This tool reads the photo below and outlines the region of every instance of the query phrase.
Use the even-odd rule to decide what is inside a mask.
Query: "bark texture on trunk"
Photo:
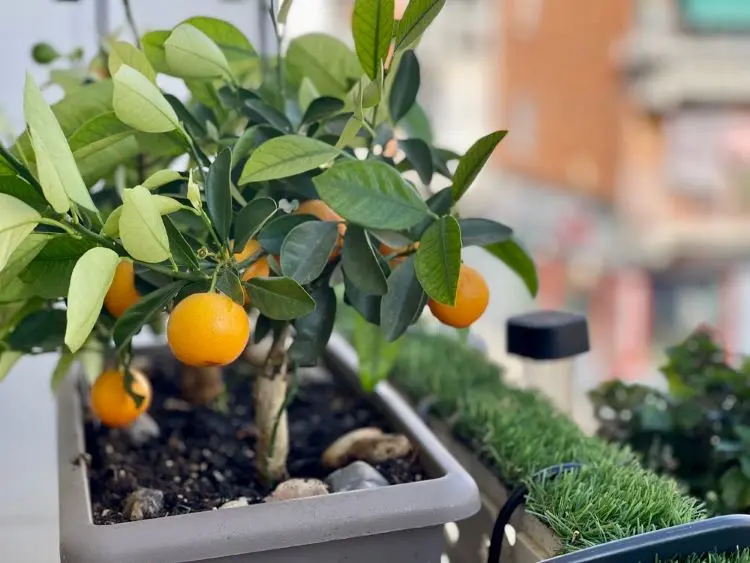
[[[205,367],[199,368],[187,366],[183,368],[181,375],[181,390],[183,399],[194,405],[205,405],[210,403],[220,396],[225,390],[224,382],[222,372],[219,367]]]
[[[256,379],[254,392],[256,424],[258,435],[256,458],[258,471],[262,479],[269,484],[278,482],[287,478],[287,461],[289,449],[289,432],[285,405],[288,386],[288,360],[286,352],[286,344],[290,333],[287,327],[276,336],[266,359],[264,368]]]

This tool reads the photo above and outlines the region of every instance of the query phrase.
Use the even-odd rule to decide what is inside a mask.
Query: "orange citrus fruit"
[[[385,257],[391,256],[395,254],[401,254],[411,250],[415,250],[420,247],[418,241],[413,244],[398,248],[394,248],[384,243],[380,243],[379,248],[380,253]],[[404,262],[408,256],[404,255],[402,256],[395,256],[387,262],[392,269]]]
[[[460,270],[455,304],[451,306],[440,303],[432,299],[428,299],[428,305],[433,315],[444,324],[457,328],[467,328],[482,316],[489,303],[489,288],[483,276],[476,270],[462,263]]]
[[[346,225],[343,218],[330,208],[326,203],[321,200],[307,200],[299,205],[298,209],[293,213],[312,215],[323,221],[327,221],[338,222],[338,227],[339,237],[335,248],[329,260],[335,259],[340,253],[341,248],[343,244],[343,238],[346,232]]]
[[[129,308],[139,301],[141,297],[135,286],[135,276],[133,263],[128,260],[121,260],[117,266],[113,280],[107,293],[104,299],[104,306],[111,315],[118,318]]]
[[[132,423],[143,413],[148,410],[152,400],[152,389],[149,381],[143,373],[137,370],[131,369],[130,372],[133,376],[132,391],[143,398],[140,405],[136,405],[135,399],[127,392],[125,382],[125,375],[122,371],[114,370],[104,371],[96,380],[90,390],[90,405],[93,412],[101,421],[104,425],[115,428],[126,426]]]
[[[167,326],[167,335],[168,343],[175,357],[182,363],[196,367],[219,366],[229,364],[239,357],[246,346],[250,335],[250,322],[246,311],[229,297],[219,293],[196,293],[188,296],[176,306],[170,315]]]
[[[242,276],[242,281],[247,281],[256,277],[266,277],[270,275],[270,268],[267,257],[263,256],[248,266]],[[253,239],[248,241],[242,251],[234,254],[235,260],[240,263],[254,255],[261,249],[261,245],[258,241]]]

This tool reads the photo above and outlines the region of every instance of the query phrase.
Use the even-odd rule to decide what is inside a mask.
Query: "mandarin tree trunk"
[[[292,327],[287,326],[275,334],[273,343],[263,366],[255,381],[254,397],[255,403],[255,422],[258,433],[256,457],[258,473],[266,483],[272,484],[287,479],[287,460],[289,449],[289,436],[286,407],[286,402],[288,383],[288,369],[287,342]]]
[[[225,389],[222,372],[219,367],[191,367],[185,366],[182,371],[181,376],[181,390],[183,399],[194,405],[205,405],[211,403],[221,395]]]

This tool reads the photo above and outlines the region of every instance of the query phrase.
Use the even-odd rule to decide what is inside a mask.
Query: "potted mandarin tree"
[[[369,379],[366,407],[339,389],[356,373],[356,355],[332,335],[337,300],[333,287],[343,287],[345,300],[371,328],[357,347],[381,350],[383,358],[428,304],[438,318],[456,327],[467,327],[483,313],[490,295],[482,277],[461,262],[461,246],[482,245],[516,269],[528,260],[508,227],[488,220],[459,218],[454,209],[504,135],[498,131],[480,140],[459,158],[418,138],[397,138],[416,102],[420,68],[412,48],[445,2],[413,0],[399,22],[393,19],[393,1],[355,2],[353,29],[356,53],[331,37],[315,33],[293,40],[282,57],[261,56],[233,25],[210,18],[192,18],[169,30],[146,33],[139,47],[118,41],[110,46],[107,72],[50,109],[32,78],[27,79],[24,102],[27,131],[0,158],[0,275],[2,282],[2,365],[5,371],[21,355],[53,350],[62,353],[52,381],[60,385],[61,554],[64,561],[321,560],[438,560],[442,550],[439,524],[469,516],[479,506],[475,485],[392,389]],[[302,367],[320,365],[321,356],[340,379],[315,402],[291,374]],[[242,382],[228,393],[188,393],[206,406],[170,402],[174,372],[199,389],[214,385],[223,372]],[[139,357],[131,338],[166,314],[168,349]],[[81,378],[64,378],[75,360],[99,354],[104,367],[81,394]],[[183,78],[196,102],[187,106],[155,85],[158,72]],[[290,453],[305,448],[296,441],[324,442],[314,461],[290,466]],[[408,174],[425,183],[441,174],[450,184],[425,202]],[[352,465],[367,473],[355,487],[334,485]],[[188,154],[186,171],[160,167],[166,160]],[[279,39],[289,4],[272,16]],[[286,412],[296,407],[308,418],[290,423]],[[253,379],[252,399],[244,384],[243,375]],[[251,498],[229,497],[246,490]],[[150,406],[154,418],[143,427]],[[253,415],[251,427],[238,422]],[[447,161],[459,160],[453,173]]]

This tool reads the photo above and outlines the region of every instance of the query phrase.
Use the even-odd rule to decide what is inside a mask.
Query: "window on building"
[[[750,2],[746,0],[681,0],[682,18],[688,27],[698,30],[732,31],[750,29]]]
[[[538,118],[536,105],[530,97],[524,95],[513,98],[509,105],[508,126],[509,131],[508,140],[509,150],[513,151],[517,155],[526,157],[531,155],[535,149],[538,132]]]

